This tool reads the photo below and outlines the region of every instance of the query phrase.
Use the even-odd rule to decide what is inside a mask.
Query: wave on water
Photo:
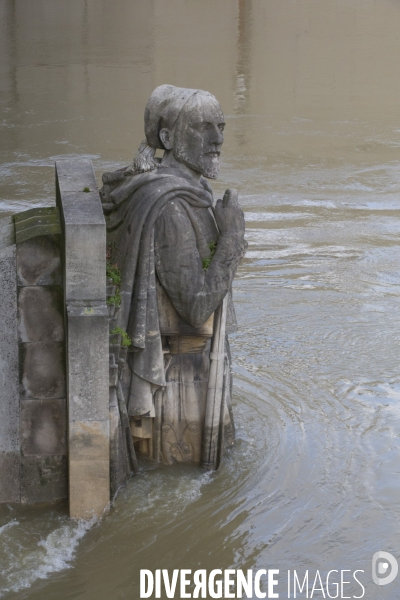
[[[136,478],[121,490],[121,494],[118,498],[119,510],[127,510],[133,517],[139,513],[155,512],[164,518],[167,516],[172,519],[189,505],[199,499],[202,495],[204,486],[212,482],[214,473],[195,470],[188,468],[188,472],[182,474],[182,470],[173,469],[145,470],[140,477]],[[138,501],[132,514],[131,501],[126,502],[127,498],[134,496]],[[171,491],[166,498],[165,491],[166,486]]]
[[[0,535],[5,531],[10,528],[14,526],[19,525],[19,521],[18,521],[15,519],[13,519],[13,520],[0,527]]]
[[[0,559],[0,598],[10,592],[16,592],[29,587],[38,579],[45,579],[52,573],[58,572],[71,567],[79,541],[83,538],[86,533],[98,520],[94,518],[89,521],[69,521],[53,530],[35,543],[37,531],[43,528],[35,528],[36,532],[20,530],[25,526],[15,519],[0,527],[1,542]]]
[[[89,521],[74,521],[62,516],[47,513],[31,521],[24,516],[12,519],[0,527],[0,599],[11,592],[19,592],[30,587],[38,580],[47,579],[50,575],[73,567],[77,550],[80,542],[85,535],[98,521],[95,517]],[[211,483],[214,474],[209,472],[194,472],[190,469],[183,475],[171,468],[165,471],[150,469],[135,479],[135,486],[129,485],[122,489],[117,501],[119,514],[126,512],[129,520],[141,513],[155,512],[163,522],[166,517],[173,520],[188,505],[199,499],[203,492],[203,486]],[[166,500],[164,487],[168,484],[174,491]],[[132,495],[141,500],[132,512]],[[108,526],[116,526],[111,513],[108,522]],[[107,529],[107,518],[103,523]]]

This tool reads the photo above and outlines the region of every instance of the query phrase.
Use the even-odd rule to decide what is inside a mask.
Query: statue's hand
[[[234,189],[227,189],[224,195],[223,199],[219,199],[216,204],[214,212],[216,221],[221,234],[240,234],[244,235],[245,227],[244,215],[238,201],[238,192]]]

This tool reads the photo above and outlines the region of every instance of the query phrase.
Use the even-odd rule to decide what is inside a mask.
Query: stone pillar
[[[108,313],[106,303],[106,226],[91,162],[86,160],[66,160],[56,162],[57,201],[60,208],[64,238],[64,285],[67,316],[67,375],[69,474],[69,498],[70,516],[76,518],[89,518],[93,515],[100,516],[110,502],[109,398]]]

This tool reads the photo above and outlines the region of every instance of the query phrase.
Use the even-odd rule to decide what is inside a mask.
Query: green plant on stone
[[[117,265],[115,264],[110,264],[108,261],[106,264],[106,277],[111,278],[114,285],[119,286],[121,282],[121,274],[119,269]]]
[[[202,267],[205,272],[208,268],[215,253],[217,247],[217,243],[213,241],[208,244],[208,246],[210,250],[210,254],[208,258],[202,259]]]
[[[121,296],[119,290],[117,290],[114,296],[107,298],[106,303],[109,305],[114,305],[118,308],[121,304]]]
[[[110,333],[113,334],[117,334],[121,335],[121,346],[126,347],[130,347],[132,343],[131,339],[128,335],[123,329],[119,327],[115,327]]]
[[[106,276],[111,279],[113,284],[116,288],[115,294],[107,299],[107,304],[111,305],[113,304],[118,308],[121,304],[121,296],[119,287],[121,282],[121,276],[120,271],[117,265],[106,262]]]
[[[90,188],[86,186],[86,187],[83,188],[83,192],[87,193],[90,192]]]

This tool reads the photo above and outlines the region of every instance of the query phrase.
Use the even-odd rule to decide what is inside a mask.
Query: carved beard
[[[215,179],[218,177],[220,165],[219,162],[219,154],[215,152],[211,154],[203,154],[195,155],[190,152],[187,152],[184,147],[182,149],[179,144],[172,149],[176,160],[183,163],[194,170],[200,173],[205,177],[211,179]]]

